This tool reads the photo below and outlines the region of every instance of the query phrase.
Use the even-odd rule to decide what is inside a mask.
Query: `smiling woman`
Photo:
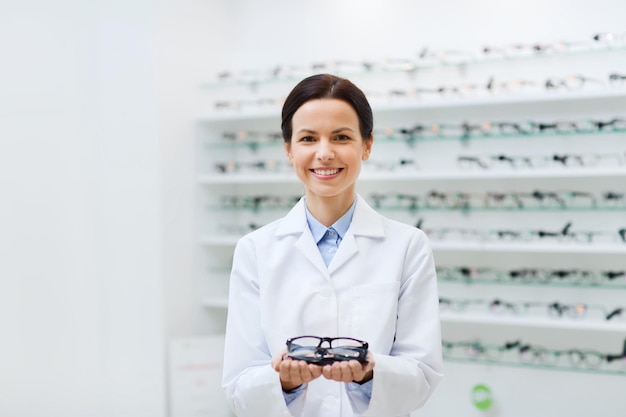
[[[371,208],[355,191],[362,163],[369,158],[374,140],[372,110],[362,91],[348,80],[327,74],[320,74],[304,79],[294,88],[285,101],[282,114],[282,129],[285,152],[306,193],[286,216],[243,237],[236,246],[231,274],[224,363],[223,386],[231,406],[237,415],[246,417],[291,416],[313,417],[370,415],[407,416],[426,402],[442,378],[442,358],[437,285],[433,257],[426,235],[418,228],[383,217]],[[315,340],[305,346],[309,356],[295,354],[303,349],[293,341]],[[358,352],[356,359],[336,352]],[[359,341],[358,351],[345,341]]]
[[[358,116],[352,107],[343,100],[328,98],[310,100],[302,105],[295,113],[292,120],[293,132],[292,137],[285,141],[285,151],[298,177],[306,187],[307,206],[315,218],[328,227],[343,215],[354,202],[355,183],[359,175],[362,161],[368,159],[372,147],[373,137],[363,138],[360,132]],[[329,207],[329,200],[333,201]]]

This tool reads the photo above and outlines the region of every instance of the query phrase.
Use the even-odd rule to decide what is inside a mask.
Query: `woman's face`
[[[290,143],[285,143],[285,149],[290,162],[299,178],[305,186],[307,198],[345,197],[352,201],[355,191],[355,183],[361,170],[361,162],[369,158],[373,139],[365,141],[360,132],[358,116],[352,107],[346,102],[336,99],[314,99],[303,104],[294,114],[292,120],[292,135]]]

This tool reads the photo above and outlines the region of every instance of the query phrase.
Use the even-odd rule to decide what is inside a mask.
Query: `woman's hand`
[[[294,360],[286,356],[287,349],[285,348],[278,353],[272,360],[272,366],[279,374],[280,379],[283,391],[287,392],[292,390],[321,376],[322,374],[322,369],[320,366],[308,364],[304,361]]]
[[[368,352],[367,359],[367,363],[363,364],[355,360],[345,361],[340,361],[336,362],[331,365],[327,365],[322,368],[322,373],[325,378],[328,379],[341,382],[350,382],[365,383],[373,378],[373,370],[375,366],[374,358],[371,352]]]

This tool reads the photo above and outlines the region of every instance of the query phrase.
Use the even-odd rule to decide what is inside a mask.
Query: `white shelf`
[[[441,172],[422,172],[418,171],[392,172],[369,172],[365,170],[361,173],[360,180],[365,181],[437,181],[482,180],[493,179],[497,180],[516,179],[567,179],[617,177],[626,176],[626,167],[613,167],[611,168],[589,168],[585,169],[577,168],[572,169],[564,168],[558,169],[494,170],[473,170]]]
[[[446,312],[440,312],[440,318],[443,323],[489,325],[498,325],[528,327],[555,329],[553,328],[577,330],[626,333],[626,323],[583,319],[579,320],[571,318],[556,318],[518,317],[512,316],[485,314],[475,314],[467,313],[457,314]]]
[[[198,182],[203,185],[232,184],[259,184],[290,183],[296,183],[298,180],[294,173],[274,174],[257,174],[212,174],[199,176]]]
[[[473,314],[467,313],[457,314],[445,312],[440,312],[440,318],[442,323],[463,324],[492,325],[499,325],[542,328],[554,329],[552,328],[592,331],[626,333],[626,323],[601,321],[597,320],[579,320],[568,318],[549,318],[502,316],[486,314]],[[224,309],[228,308],[228,297],[204,297],[201,303],[204,308]]]
[[[593,244],[551,244],[495,242],[439,242],[432,239],[430,241],[433,252],[484,252],[507,253],[531,253],[576,254],[626,255],[626,244],[605,245]],[[241,237],[232,235],[211,235],[200,238],[200,244],[207,246],[235,246]]]
[[[552,103],[575,101],[589,101],[613,99],[626,99],[626,89],[604,89],[602,90],[590,90],[513,94],[476,95],[464,97],[455,97],[436,99],[392,100],[382,103],[385,99],[371,99],[371,104],[374,114],[386,112],[397,112],[418,110],[484,106],[499,106],[515,104]],[[279,119],[281,107],[278,106],[252,110],[233,110],[213,111],[207,114],[202,114],[197,117],[198,120],[206,122],[218,122],[263,119]]]
[[[519,243],[509,242],[441,242],[431,239],[430,242],[434,252],[483,252],[506,253],[532,253],[575,254],[588,254],[619,255],[626,255],[626,244],[615,244],[611,245],[603,244],[577,244],[573,243],[555,244]]]
[[[499,106],[515,104],[552,103],[571,101],[585,101],[604,100],[612,98],[626,99],[626,90],[620,89],[590,90],[532,93],[512,94],[477,95],[458,98],[443,98],[435,100],[413,101],[408,100],[404,103],[372,104],[374,113],[389,112],[394,112],[406,110],[440,109],[445,108],[484,106]]]
[[[418,171],[402,172],[369,172],[365,169],[361,174],[359,181],[364,182],[389,181],[421,181],[425,182],[440,181],[459,181],[525,179],[570,179],[593,178],[613,178],[626,177],[626,167],[613,167],[615,168],[561,169],[507,170],[462,171],[446,172],[422,172]],[[297,183],[297,178],[293,173],[271,174],[249,174],[210,174],[198,176],[198,182],[203,185],[232,184],[262,184],[285,183]]]

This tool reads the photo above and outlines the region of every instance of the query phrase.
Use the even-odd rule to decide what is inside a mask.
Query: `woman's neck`
[[[356,197],[354,193],[345,193],[345,195],[329,197],[322,197],[315,195],[306,195],[306,201],[307,207],[310,213],[321,223],[327,227],[329,227],[333,224],[347,212],[353,204]]]

